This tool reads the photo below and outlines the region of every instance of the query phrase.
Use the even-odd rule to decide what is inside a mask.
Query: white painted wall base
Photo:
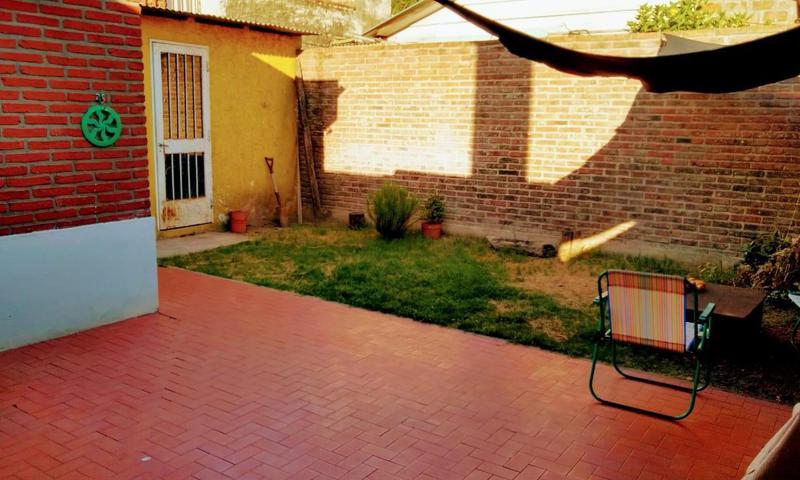
[[[152,218],[143,218],[63,229],[0,237],[0,351],[56,337],[131,317],[156,311],[158,307],[155,225]]]

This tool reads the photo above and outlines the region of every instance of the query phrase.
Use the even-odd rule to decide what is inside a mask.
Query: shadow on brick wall
[[[800,104],[800,81],[793,80],[749,91],[722,95],[637,93],[623,121],[609,141],[589,157],[585,163],[557,183],[558,193],[570,207],[565,209],[564,226],[587,235],[632,219],[638,223],[628,237],[656,244],[670,244],[737,253],[742,245],[759,233],[768,233],[778,229],[800,233],[795,216],[800,187]]]
[[[504,55],[499,45],[484,43],[477,46],[475,68],[474,113],[469,149],[469,175],[432,174],[399,168],[390,175],[363,175],[333,172],[326,168],[326,158],[342,153],[325,146],[325,133],[330,131],[337,119],[338,105],[337,100],[344,90],[336,80],[305,81],[311,120],[313,146],[323,205],[339,216],[348,211],[365,211],[367,194],[388,181],[406,186],[422,197],[438,192],[446,197],[449,222],[470,225],[510,226],[537,212],[535,205],[519,205],[519,195],[529,186],[525,180],[532,78],[532,65],[528,62]],[[306,211],[311,204],[304,159],[301,158],[303,204]],[[385,130],[375,129],[372,134],[373,144],[380,144]]]
[[[315,166],[320,192],[323,202],[331,197],[331,187],[339,183],[328,181],[324,178],[325,154],[324,135],[337,119],[338,107],[338,98],[342,91],[338,81],[314,80],[305,80],[303,83],[305,91],[308,110],[309,127],[311,135]],[[314,218],[308,172],[303,131],[298,131],[298,148],[300,163],[299,170],[301,181],[301,194],[303,218]],[[363,195],[366,199],[367,191],[365,185],[361,190],[352,193],[356,195]],[[326,210],[333,207],[326,202],[323,206]],[[298,121],[298,128],[303,129],[302,121]]]
[[[792,223],[800,188],[800,84],[795,80],[740,93],[722,95],[630,93],[630,84],[599,79],[564,79],[555,87],[551,78],[534,82],[534,64],[506,54],[498,43],[476,43],[474,106],[468,175],[436,174],[397,169],[390,175],[339,173],[326,169],[326,158],[342,159],[341,145],[325,146],[325,133],[337,122],[338,98],[344,91],[337,81],[307,82],[314,134],[314,145],[323,203],[339,217],[349,211],[364,211],[367,194],[386,181],[398,182],[422,196],[438,191],[446,197],[449,224],[468,228],[477,233],[502,232],[507,235],[544,234],[555,237],[568,230],[579,236],[592,235],[633,219],[637,224],[623,238],[663,245],[686,246],[734,253],[752,236],[780,228],[800,233],[796,220]],[[546,125],[537,122],[547,109],[539,104],[569,106],[563,119],[552,112]],[[390,129],[365,127],[369,132],[358,132],[378,145]],[[539,181],[531,168],[558,172],[552,181]],[[612,106],[618,110],[613,125],[603,122]],[[549,154],[536,143],[553,143]],[[304,184],[304,205],[311,203]],[[607,138],[591,132],[600,128]]]

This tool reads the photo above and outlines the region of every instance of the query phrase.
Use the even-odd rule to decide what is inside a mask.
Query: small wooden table
[[[701,312],[708,304],[713,302],[716,306],[714,311],[712,337],[727,339],[735,338],[744,339],[748,336],[759,332],[762,322],[764,301],[766,296],[764,292],[759,289],[744,288],[708,283],[706,291],[698,293],[698,307]]]

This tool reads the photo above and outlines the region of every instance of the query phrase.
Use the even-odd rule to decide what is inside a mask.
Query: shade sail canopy
[[[450,0],[435,0],[478,27],[498,37],[499,41],[512,53],[518,56],[545,64],[559,71],[581,76],[621,76],[640,80],[648,91],[660,93],[679,91],[707,93],[723,93],[740,91],[800,76],[800,27],[745,43],[688,53],[660,55],[655,57],[622,57],[584,53],[554,45],[503,25],[476,13]]]

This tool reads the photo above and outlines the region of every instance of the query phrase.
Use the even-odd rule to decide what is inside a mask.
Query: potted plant
[[[442,224],[445,214],[445,209],[444,198],[436,192],[427,199],[424,207],[425,213],[424,220],[421,225],[423,236],[430,239],[439,239],[442,234]]]
[[[247,229],[247,211],[241,210],[234,210],[229,213],[229,228],[231,232],[236,233],[246,233]]]

